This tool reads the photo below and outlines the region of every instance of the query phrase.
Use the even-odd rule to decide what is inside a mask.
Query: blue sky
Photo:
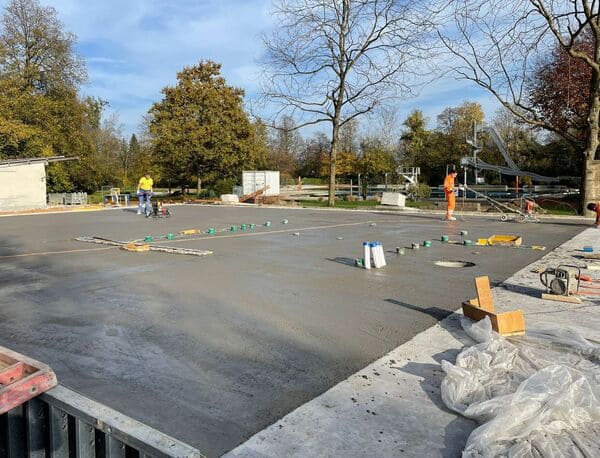
[[[249,100],[258,95],[258,67],[256,62],[262,52],[261,32],[269,30],[274,25],[269,13],[272,0],[100,0],[96,1],[78,0],[41,0],[42,4],[54,7],[67,30],[78,36],[77,52],[86,59],[90,82],[82,89],[85,94],[101,97],[110,103],[110,111],[116,113],[122,124],[125,137],[138,131],[141,119],[153,102],[160,100],[160,88],[175,83],[178,70],[202,60],[210,59],[223,64],[222,71],[229,84],[243,88]],[[422,109],[433,125],[437,114],[445,107],[458,105],[465,99],[480,101],[491,118],[496,105],[487,94],[473,87],[470,83],[447,77],[428,87],[415,99],[398,102],[398,116],[402,121],[413,108]],[[0,8],[4,8],[8,1],[0,0]]]

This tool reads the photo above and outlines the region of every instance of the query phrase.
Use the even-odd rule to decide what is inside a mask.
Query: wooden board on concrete
[[[493,330],[504,336],[517,335],[521,335],[525,333],[525,322],[523,312],[518,310],[501,313],[496,313],[492,293],[488,276],[475,277],[475,286],[478,297],[467,302],[463,302],[463,311],[464,315],[475,321],[478,321],[485,318],[486,316],[490,318]]]
[[[575,296],[553,295],[555,294],[542,293],[542,299],[560,302],[572,303],[576,303],[578,304],[582,303],[582,302],[581,298]]]
[[[475,277],[475,286],[477,294],[478,306],[483,309],[490,312],[495,312],[492,294],[488,276]]]
[[[479,321],[487,316],[490,318],[493,330],[503,336],[517,335],[521,335],[525,334],[525,322],[522,310],[518,310],[501,313],[496,313],[487,311],[474,305],[469,302],[465,302],[462,304],[463,314],[466,316],[475,321]]]

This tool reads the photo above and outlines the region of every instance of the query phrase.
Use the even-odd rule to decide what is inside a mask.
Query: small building
[[[47,200],[46,181],[46,172],[45,168],[48,163],[73,160],[78,158],[69,158],[62,156],[56,156],[44,158],[30,158],[20,159],[0,160],[0,211],[14,211],[36,209],[41,209],[46,207]]]
[[[280,171],[242,171],[242,195],[248,195],[263,189],[265,190],[263,194],[265,196],[278,196],[280,193]]]

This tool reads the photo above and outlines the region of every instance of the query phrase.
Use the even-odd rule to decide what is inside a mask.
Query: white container
[[[382,193],[381,205],[385,205],[401,207],[405,207],[406,199],[406,195],[399,193],[387,192]]]
[[[220,196],[222,204],[234,204],[239,203],[239,197],[235,194],[224,194]]]
[[[370,243],[368,242],[364,242],[363,245],[364,261],[364,265],[365,269],[371,269],[371,254]]]
[[[383,267],[385,267],[387,264],[385,258],[385,253],[382,245],[379,241],[378,244],[378,251],[379,253],[382,266]]]
[[[374,266],[376,268],[381,268],[382,264],[379,251],[378,248],[378,242],[372,242],[370,245],[373,256]]]
[[[280,193],[280,171],[242,171],[242,189],[243,195],[248,195],[253,193],[268,186],[268,188],[263,195],[268,196],[278,196]]]

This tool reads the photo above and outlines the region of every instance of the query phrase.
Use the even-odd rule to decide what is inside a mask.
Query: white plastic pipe
[[[379,252],[377,248],[378,243],[376,242],[372,242],[371,245],[371,250],[373,254],[373,259],[375,268],[378,268],[382,267],[381,262],[380,256]]]
[[[385,267],[387,264],[385,258],[385,253],[382,245],[379,241],[378,243],[378,250],[380,257],[380,261],[382,265],[382,267]]]
[[[367,242],[363,242],[364,261],[364,265],[365,269],[371,269],[371,256],[370,243],[366,241]]]

